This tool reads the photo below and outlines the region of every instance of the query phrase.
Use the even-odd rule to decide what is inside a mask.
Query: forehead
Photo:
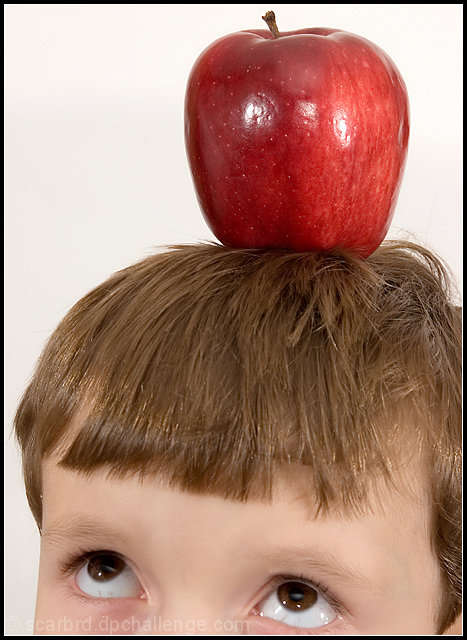
[[[250,499],[246,501],[230,500],[217,495],[193,493],[169,485],[164,478],[153,476],[141,477],[134,474],[123,477],[114,477],[103,471],[97,470],[87,474],[62,468],[57,462],[57,458],[51,457],[43,460],[43,480],[44,524],[61,515],[92,515],[97,512],[111,521],[117,513],[128,514],[130,523],[135,518],[143,520],[151,527],[150,514],[164,511],[167,516],[180,509],[188,516],[194,509],[198,514],[203,510],[211,518],[232,517],[240,524],[244,521],[247,526],[252,516],[258,515],[258,524],[263,523],[266,530],[269,522],[278,524],[284,516],[287,523],[294,521],[299,526],[341,524],[359,528],[363,526],[373,528],[387,527],[399,533],[410,528],[429,532],[429,496],[424,483],[425,474],[421,465],[408,465],[394,472],[391,485],[381,479],[372,483],[365,505],[358,511],[350,511],[337,506],[325,513],[316,510],[317,502],[310,475],[302,465],[294,464],[278,466],[275,473],[273,494],[270,500]]]

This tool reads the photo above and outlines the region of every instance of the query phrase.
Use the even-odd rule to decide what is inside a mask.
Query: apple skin
[[[202,52],[196,61],[189,76],[185,101],[185,138],[187,154],[200,207],[207,222],[217,239],[226,246],[248,248],[274,247],[302,251],[326,251],[345,247],[366,258],[383,242],[392,219],[406,161],[409,133],[409,108],[406,86],[394,63],[381,48],[362,37],[338,29],[310,28],[282,33],[277,39],[266,29],[237,32],[218,39]]]

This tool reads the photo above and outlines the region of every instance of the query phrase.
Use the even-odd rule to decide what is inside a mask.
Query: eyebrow
[[[121,544],[128,540],[127,536],[117,529],[110,526],[96,518],[86,518],[85,520],[81,514],[72,514],[53,523],[42,532],[42,540],[48,544],[56,546],[62,546],[69,541],[76,543],[91,542],[106,546],[107,548]]]
[[[348,584],[348,586],[369,590],[380,590],[381,586],[378,582],[362,572],[355,567],[343,561],[326,548],[310,545],[310,547],[306,546],[293,546],[282,549],[263,550],[260,554],[261,558],[276,565],[300,567],[300,571],[315,573],[317,572],[325,577],[337,579],[342,583]]]

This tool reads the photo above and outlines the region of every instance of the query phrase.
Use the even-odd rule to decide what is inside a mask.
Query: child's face
[[[271,504],[253,501],[244,504],[212,496],[195,495],[172,489],[155,479],[107,479],[103,472],[88,477],[58,468],[52,460],[44,462],[43,491],[44,516],[35,633],[69,635],[235,634],[268,635],[435,634],[435,616],[439,608],[440,579],[436,560],[430,548],[428,534],[428,497],[422,489],[421,474],[406,478],[415,495],[383,489],[383,508],[374,501],[374,512],[361,517],[328,516],[315,519],[310,510],[310,493],[303,469],[292,468],[280,476],[280,488]],[[85,555],[66,570],[66,564]]]

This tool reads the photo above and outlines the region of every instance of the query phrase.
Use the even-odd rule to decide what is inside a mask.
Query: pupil
[[[304,598],[304,594],[303,590],[297,587],[294,587],[290,589],[289,594],[290,599],[295,602],[302,600]]]
[[[88,573],[92,579],[103,582],[111,580],[122,571],[125,565],[124,561],[116,556],[110,555],[100,555],[90,558],[88,566]]]
[[[308,609],[310,607],[316,602],[318,595],[315,589],[303,583],[291,582],[285,582],[278,589],[278,596],[281,603],[287,608],[292,611],[300,611]]]

